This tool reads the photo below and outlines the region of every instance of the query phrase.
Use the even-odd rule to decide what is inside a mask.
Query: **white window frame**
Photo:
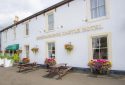
[[[29,45],[25,45],[25,55],[28,59],[29,58],[30,52],[30,46]],[[29,48],[29,49],[27,52],[27,48],[28,46]],[[28,55],[27,57],[27,53],[28,52],[28,54]]]
[[[8,38],[7,34],[7,30],[5,30],[4,33],[4,41],[7,42],[7,38]]]
[[[96,7],[92,8],[94,7],[92,7],[93,5],[91,1],[93,0],[90,0],[91,7],[90,5],[91,9],[90,8],[91,12],[91,17],[92,19],[101,17],[106,16],[106,13],[105,4],[106,6],[105,1],[107,0],[104,0],[104,1],[103,5],[99,5],[99,0],[94,0],[98,2],[97,3]],[[105,7],[104,8],[103,12],[104,10],[104,15],[100,15],[100,14],[99,10],[100,12],[99,8],[101,7]],[[96,15],[91,11],[96,10],[96,14],[98,15],[94,16],[92,15]]]
[[[16,27],[13,27],[13,36],[14,34],[13,38],[15,41],[16,37]]]
[[[46,27],[45,32],[51,32],[55,30],[55,10],[52,10],[46,13],[45,14],[45,20],[46,24],[45,25]],[[48,21],[48,15],[51,15],[49,14],[53,14],[54,21],[53,25],[53,29],[50,30],[49,28]]]
[[[111,18],[110,17],[110,0],[105,0],[105,16],[95,18],[91,18],[91,4],[90,0],[86,0],[86,16],[85,14],[86,18],[84,20],[88,22],[93,22],[103,20]]]
[[[93,38],[98,38],[99,40],[99,47],[97,47],[97,48],[92,46],[92,50],[93,50],[92,54],[94,55],[94,52],[95,48],[97,50],[98,48],[99,52],[99,56],[98,56],[100,60],[101,58],[100,54],[101,56],[100,51],[101,49],[109,49],[107,44],[107,47],[100,47],[101,43],[100,42],[100,38],[105,37],[107,38],[107,36],[103,35],[104,36],[100,36],[92,37],[92,41],[93,43]],[[107,58],[108,60],[108,55],[106,56]],[[94,57],[93,55],[93,60],[94,58]],[[108,54],[108,50],[107,51]],[[107,43],[107,42],[106,41],[106,43]],[[92,45],[93,45],[93,44],[92,43]]]
[[[93,58],[93,54],[92,41],[93,36],[94,37],[107,36],[107,45],[108,51],[107,49],[108,55],[107,60],[110,60],[111,62],[112,58],[112,43],[111,45],[112,41],[111,43],[112,39],[111,41],[112,37],[111,39],[111,33],[106,33],[108,32],[104,33],[100,33],[89,35],[89,49],[88,47],[89,51],[89,55],[88,53],[89,57],[89,60],[92,60]]]
[[[29,34],[29,25],[28,21],[25,25],[25,35],[28,36]]]
[[[54,43],[55,45],[55,57],[53,58],[56,58],[56,45],[55,41],[47,41],[46,44],[46,48],[47,48],[46,52],[47,58],[50,58],[49,55],[48,43]],[[51,49],[51,51],[52,51],[52,50]]]

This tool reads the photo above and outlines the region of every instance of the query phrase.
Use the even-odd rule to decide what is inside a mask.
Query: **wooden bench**
[[[61,78],[60,79],[69,72],[72,68],[73,67],[65,67],[67,68],[60,69],[59,73],[59,77],[57,78]]]
[[[53,74],[57,74],[59,76],[58,79],[62,79],[62,75],[63,77],[68,71],[72,69],[73,68],[66,65],[68,64],[62,63],[61,64],[57,64],[53,66],[50,66],[49,75]]]
[[[34,70],[38,68],[40,66],[35,63],[27,63],[25,64],[20,64],[18,65],[19,71],[20,72],[28,70]]]

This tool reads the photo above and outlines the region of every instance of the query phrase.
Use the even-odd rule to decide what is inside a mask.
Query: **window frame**
[[[47,47],[47,56],[49,58],[51,58],[50,56],[49,55],[49,51],[52,51],[50,52],[54,51],[54,57],[51,57],[54,58],[56,58],[56,43],[54,41],[50,41],[46,43]],[[47,44],[51,43],[52,44],[53,43],[55,47],[55,49],[53,51],[52,49],[50,50],[48,49],[49,47],[49,45]]]
[[[48,29],[49,31],[54,30],[54,19],[54,13],[50,13],[50,15],[49,13],[47,17],[48,19]],[[53,20],[53,23],[50,24],[49,23],[49,16],[53,15],[51,16],[53,16],[52,20],[53,18],[52,22]],[[51,29],[51,24],[52,24],[53,27]]]
[[[108,45],[108,41],[106,40],[107,42],[106,41],[107,46],[105,47],[101,47],[101,38],[103,37],[107,37],[105,38],[108,39],[108,36],[106,35],[102,35],[104,36],[96,36],[92,37],[92,51],[93,49],[92,53],[93,57],[92,55],[93,59],[94,59],[94,50],[99,50],[99,57],[98,55],[99,59],[103,59],[101,57],[101,49],[107,49],[107,56],[106,56],[108,60],[108,49],[109,49]],[[93,38],[95,38],[99,39],[99,46],[97,47],[93,47]]]
[[[14,34],[13,38],[15,41],[16,37],[16,27],[13,27],[13,36]]]
[[[104,1],[103,5],[99,5],[99,0],[95,0],[98,2],[95,4],[98,4],[94,6],[96,7],[93,7],[92,2],[92,0],[90,0],[90,4],[91,16],[92,20],[93,19],[106,16],[106,0],[104,0]],[[99,9],[100,7],[104,7],[104,11],[103,9],[104,13],[104,15],[100,16],[100,11],[99,13],[100,10]],[[98,14],[94,17],[93,15],[96,15],[94,14],[93,13],[93,10],[96,10],[96,14]]]
[[[86,16],[85,14],[86,17],[84,19],[85,22],[95,22],[103,20],[108,19],[111,17],[110,14],[110,9],[111,7],[110,6],[111,0],[105,0],[105,16],[103,16],[95,18],[91,18],[91,4],[90,0],[86,0],[86,9],[85,7],[86,11]]]
[[[103,32],[105,33],[101,33],[93,34],[89,35],[89,41],[88,39],[89,43],[88,50],[89,48],[89,55],[88,53],[89,57],[89,60],[95,59],[93,57],[93,53],[92,42],[92,38],[95,37],[107,36],[107,49],[108,47],[107,52],[107,56],[108,54],[107,60],[111,60],[110,61],[112,60],[112,43],[111,45],[112,41],[112,39],[111,41],[112,37],[110,32]]]
[[[4,40],[6,43],[7,41],[8,36],[6,35],[8,35],[7,32],[9,31],[5,30],[4,33],[4,37],[5,35]]]
[[[29,25],[28,21],[25,25],[25,35],[28,36],[29,34]]]
[[[25,45],[25,55],[28,59],[29,58],[30,50],[30,46],[29,45]],[[27,57],[27,53],[28,51],[28,56]],[[27,49],[28,46],[28,50]]]
[[[46,21],[45,26],[45,32],[53,32],[55,29],[55,9],[50,11],[46,13],[45,14],[45,23]],[[50,15],[53,14],[53,21],[54,21],[53,25],[53,29],[50,30],[49,28],[48,19],[48,15]]]

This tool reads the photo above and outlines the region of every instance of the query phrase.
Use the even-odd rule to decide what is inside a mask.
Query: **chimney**
[[[19,17],[17,16],[15,16],[14,23],[14,24],[18,22],[19,21]]]

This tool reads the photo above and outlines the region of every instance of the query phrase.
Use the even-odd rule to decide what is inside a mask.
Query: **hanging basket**
[[[65,44],[64,47],[67,52],[71,52],[73,50],[74,46],[70,43],[69,44]]]
[[[33,53],[37,53],[39,49],[40,48],[33,48],[31,49]]]

